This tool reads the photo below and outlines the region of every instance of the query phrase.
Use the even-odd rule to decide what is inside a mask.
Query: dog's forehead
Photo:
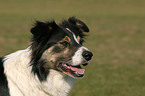
[[[73,31],[69,28],[60,27],[60,29],[58,30],[54,30],[56,31],[52,33],[54,34],[51,36],[51,41],[58,42],[62,40],[66,40],[64,38],[67,36],[73,44],[80,44],[77,38],[78,38],[79,34],[76,34],[76,32],[73,32],[74,30]]]
[[[72,31],[70,30],[72,29],[66,28],[65,29],[67,35],[71,40],[72,41],[77,42],[75,43],[79,44],[79,41],[77,39],[77,35]]]

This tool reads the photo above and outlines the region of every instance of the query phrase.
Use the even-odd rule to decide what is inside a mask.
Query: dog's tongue
[[[78,72],[78,74],[84,74],[85,70],[85,69],[78,68],[70,66],[71,70],[74,71]]]

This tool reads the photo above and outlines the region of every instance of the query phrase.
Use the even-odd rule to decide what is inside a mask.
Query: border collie
[[[85,66],[89,63],[93,55],[87,48],[82,45],[84,41],[83,38],[85,36],[84,32],[89,32],[89,30],[86,24],[80,20],[75,18],[76,17],[70,17],[68,20],[64,20],[62,23],[58,24],[55,23],[55,21],[51,21],[45,22],[36,21],[36,22],[31,30],[32,36],[31,43],[32,41],[31,46],[24,50],[21,50],[6,56],[0,58],[0,96],[66,96],[72,87],[74,83],[74,79],[77,78],[83,78],[85,69],[82,68],[82,65]]]

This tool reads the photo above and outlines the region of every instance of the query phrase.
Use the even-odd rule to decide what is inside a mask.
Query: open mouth
[[[70,76],[74,78],[82,78],[84,75],[85,69],[82,68],[81,65],[76,66],[72,66],[66,63],[60,62],[57,67],[58,69],[59,70]],[[87,64],[88,63],[84,64],[87,65]],[[82,64],[83,66],[85,65],[83,64]]]

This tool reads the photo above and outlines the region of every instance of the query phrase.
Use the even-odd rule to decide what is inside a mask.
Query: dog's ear
[[[34,26],[31,30],[31,32],[32,34],[37,36],[40,35],[46,35],[50,34],[50,32],[57,29],[58,27],[58,25],[54,22],[56,21],[46,22],[47,23],[43,22],[37,21],[36,22]]]
[[[77,27],[82,31],[85,32],[89,32],[89,29],[86,24],[78,19],[77,19],[74,17],[70,17],[68,20],[69,22]]]

